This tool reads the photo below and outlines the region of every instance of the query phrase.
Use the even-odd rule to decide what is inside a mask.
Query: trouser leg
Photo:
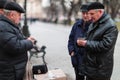
[[[76,67],[74,67],[75,72],[76,80],[84,80],[85,76],[81,75],[79,75],[79,69]]]

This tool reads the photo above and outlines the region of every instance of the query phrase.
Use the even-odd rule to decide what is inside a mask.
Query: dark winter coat
[[[84,52],[84,48],[83,47],[79,47],[77,44],[77,40],[78,38],[82,38],[85,37],[86,33],[88,29],[88,27],[90,23],[90,22],[85,23],[82,19],[78,20],[73,26],[71,32],[69,36],[68,44],[68,48],[69,54],[73,51],[74,51],[74,56],[71,57],[73,67],[77,66],[81,64]]]
[[[13,23],[7,18],[1,15],[0,16],[0,80],[23,80],[23,75],[24,77],[25,70],[27,59],[27,51],[33,47],[32,42],[28,40],[25,40],[25,39],[21,33],[21,32],[18,27],[18,26]]]
[[[87,38],[87,43],[85,47],[86,51],[86,53],[83,61],[82,66],[80,71],[87,75],[87,76],[97,78],[110,78],[112,73],[113,67],[113,59],[115,44],[117,39],[118,31],[114,22],[107,14],[104,14],[98,21],[98,22],[91,24],[88,31]]]

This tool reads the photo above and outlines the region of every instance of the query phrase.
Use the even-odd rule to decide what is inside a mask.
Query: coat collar
[[[97,22],[93,23],[93,25],[96,24],[100,24],[104,22],[110,18],[110,15],[108,15],[105,13],[103,13],[103,14],[99,20]]]
[[[100,27],[98,25],[103,23],[109,19],[110,17],[110,15],[107,15],[105,12],[100,19],[95,23],[92,23],[89,28],[88,31],[89,32],[90,32],[96,28]]]
[[[82,27],[84,23],[85,23],[85,26],[89,26],[91,22],[91,21],[86,22],[86,24],[85,21],[82,19],[77,21],[77,26]]]
[[[16,28],[20,29],[19,28],[18,25],[17,25],[14,23],[9,19],[3,15],[0,15],[0,20],[3,21],[7,22]]]
[[[110,18],[110,15],[104,14],[100,20],[99,23],[103,23],[104,22]]]

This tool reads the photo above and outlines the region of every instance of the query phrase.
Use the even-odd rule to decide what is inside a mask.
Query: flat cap
[[[0,9],[3,9],[7,1],[8,0],[0,0]]]
[[[16,11],[20,13],[24,13],[25,11],[18,3],[9,1],[10,2],[6,2],[8,3],[4,6],[4,9],[8,10],[12,10]]]
[[[90,4],[89,2],[88,8],[88,12],[89,10],[98,9],[104,9],[104,5],[102,3],[98,2],[91,2]]]
[[[88,5],[86,4],[82,4],[80,8],[80,11],[83,12],[87,12],[88,10],[87,11]]]

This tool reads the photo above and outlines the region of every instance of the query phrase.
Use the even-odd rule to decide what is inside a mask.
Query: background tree
[[[113,0],[109,0],[109,4],[108,4],[110,7],[111,12],[110,13],[112,18],[115,19],[116,15],[117,15],[120,8],[120,0],[115,0],[117,1]]]
[[[50,7],[55,5],[50,3],[52,5],[49,7],[49,11],[48,12],[50,16],[48,17],[53,16],[57,16],[55,22],[57,22],[57,19],[59,23],[59,17],[60,19],[59,15],[60,13],[60,17],[62,15],[63,16],[65,20],[64,21],[65,24],[71,24],[71,20],[72,22],[71,18],[74,19],[72,18],[76,19],[80,17],[78,17],[78,11],[79,13],[81,4],[92,1],[95,1],[102,2],[105,6],[107,13],[109,13],[113,19],[115,19],[117,15],[120,8],[120,0],[49,0],[52,1],[54,3],[59,2],[60,5],[56,5],[56,7],[50,8]],[[43,0],[31,0],[33,1],[37,2],[35,3],[40,3],[40,6],[42,1]],[[70,8],[66,7],[66,2],[70,2]],[[23,2],[23,4],[25,0],[13,0],[15,1],[19,3],[19,2]],[[51,10],[52,12],[53,13],[54,11],[55,14],[51,14]],[[30,0],[28,0],[28,2],[32,1]],[[57,10],[57,6],[58,8],[60,10]],[[54,10],[52,9],[55,8]],[[34,5],[33,7],[35,7]],[[47,14],[46,12],[45,14]],[[51,18],[50,20],[52,20]],[[62,12],[59,12],[60,11]]]
[[[114,20],[116,18],[116,14],[117,15],[120,8],[120,0],[103,0],[103,4],[104,3],[106,7],[106,11],[109,13],[110,13],[111,16]]]

